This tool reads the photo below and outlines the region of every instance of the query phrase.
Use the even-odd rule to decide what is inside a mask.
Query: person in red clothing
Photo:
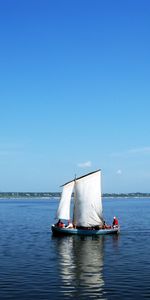
[[[63,222],[59,219],[57,223],[56,222],[55,226],[62,228],[66,227],[65,226]]]
[[[112,226],[114,227],[117,227],[119,224],[118,220],[114,215],[113,222]]]

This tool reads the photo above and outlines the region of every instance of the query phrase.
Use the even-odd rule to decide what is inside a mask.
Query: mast
[[[76,228],[75,214],[75,206],[76,192],[76,175],[75,173],[74,186],[74,199],[73,212],[73,223]]]

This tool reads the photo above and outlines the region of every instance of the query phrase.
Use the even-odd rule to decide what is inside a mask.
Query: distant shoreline
[[[56,192],[1,192],[0,195],[0,199],[3,198],[23,198],[56,198],[56,197],[60,198],[61,194],[62,193]],[[150,198],[150,193],[141,193],[137,192],[135,193],[104,193],[102,196],[102,197],[107,198],[143,198]]]

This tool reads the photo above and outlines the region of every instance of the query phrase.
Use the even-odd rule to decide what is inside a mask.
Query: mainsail
[[[99,170],[91,173],[76,179],[75,181],[74,204],[74,219],[73,221],[76,226],[92,227],[93,226],[99,225],[103,223],[102,208],[101,187],[101,171]]]
[[[78,226],[89,227],[103,224],[102,208],[101,187],[101,171],[99,170],[94,172],[93,172],[86,175],[78,178],[65,184],[64,184],[62,193],[59,206],[57,212],[56,217],[59,219],[63,219],[70,220],[70,210],[71,196],[74,188],[74,204],[73,221],[74,225]]]

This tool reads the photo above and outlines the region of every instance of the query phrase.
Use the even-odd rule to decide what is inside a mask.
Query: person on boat
[[[100,229],[104,229],[108,228],[108,226],[105,221],[104,219],[101,225],[98,225],[93,228],[97,230]]]
[[[56,226],[60,228],[61,228],[65,227],[64,223],[59,219],[57,223],[54,225]]]
[[[112,226],[114,227],[118,227],[119,223],[117,218],[114,216]]]
[[[101,229],[110,229],[111,227],[111,225],[106,224],[105,220],[103,223],[103,228]]]
[[[103,222],[101,226],[100,225],[100,229],[105,229],[107,225],[106,224],[105,220],[103,220]]]
[[[105,220],[103,220],[103,224],[101,229],[110,229],[112,227],[110,225],[106,224]]]
[[[71,220],[68,220],[68,225],[66,226],[67,230],[69,228],[73,228],[73,224],[72,224]]]

